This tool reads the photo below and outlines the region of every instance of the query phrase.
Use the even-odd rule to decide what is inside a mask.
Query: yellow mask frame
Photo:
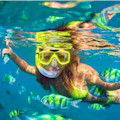
[[[62,65],[68,64],[70,61],[70,52],[69,51],[61,50],[53,51],[49,50],[45,50],[43,51],[39,51],[36,55],[38,56],[36,56],[39,62],[39,64],[48,65],[52,62],[53,59],[56,59],[59,64]],[[47,58],[44,57],[46,53],[51,55],[47,55],[49,56],[49,59],[48,60],[44,60]],[[64,55],[65,60],[62,60],[60,57],[60,56],[61,52],[63,57]]]

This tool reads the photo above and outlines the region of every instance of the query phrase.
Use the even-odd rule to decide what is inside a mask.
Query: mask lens
[[[68,61],[69,56],[67,52],[60,51],[57,53],[58,59],[59,59],[61,63],[67,63]]]
[[[46,51],[48,52],[41,52],[39,56],[40,57],[40,61],[44,64],[50,63],[49,62],[52,55],[52,52]]]
[[[53,60],[53,58],[56,58],[59,64],[63,65],[69,63],[70,59],[70,55],[69,52],[65,51],[53,51],[55,52],[51,51],[42,51],[39,53],[39,57],[40,63],[47,65],[50,64],[51,60]]]

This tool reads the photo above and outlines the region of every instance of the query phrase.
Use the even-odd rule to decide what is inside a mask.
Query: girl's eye
[[[44,53],[43,56],[43,58],[47,60],[50,59],[51,55],[50,53]]]
[[[65,55],[67,54],[59,54],[58,56],[60,60],[65,60],[67,56]]]
[[[45,59],[50,59],[50,56],[44,56]]]

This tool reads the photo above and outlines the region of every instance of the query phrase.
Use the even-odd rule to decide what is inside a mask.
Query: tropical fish
[[[26,93],[26,88],[24,86],[20,86],[20,88],[18,92],[20,95],[24,93],[25,91]]]
[[[59,20],[64,19],[64,17],[56,16],[49,16],[46,20],[47,22],[52,23],[53,23]]]
[[[14,110],[10,112],[9,115],[10,119],[15,120],[73,120],[62,116],[58,114],[41,114],[41,115],[37,112],[35,112],[31,114],[27,115],[29,114],[25,114],[25,110],[24,112],[19,110]],[[31,111],[27,111],[28,113]]]
[[[34,120],[71,120],[73,119],[63,117],[57,114],[43,114],[33,119]],[[32,120],[32,119],[31,118],[31,120]]]
[[[30,111],[28,110],[25,112],[26,111],[14,110],[10,112],[9,115],[10,119],[15,120],[71,120],[73,119],[69,119],[58,114],[41,114],[41,115],[37,112],[31,113],[30,114],[31,110]],[[27,113],[29,114],[26,114]]]
[[[3,58],[4,64],[6,64],[10,59],[8,55],[5,55]]]
[[[78,106],[76,104],[82,100],[78,100],[74,101],[71,99],[61,95],[55,94],[49,94],[51,95],[47,95],[42,98],[41,101],[43,104],[51,108],[51,109],[58,108],[65,109],[69,107],[71,105],[78,108]]]
[[[20,69],[19,67],[16,71],[16,74],[19,74],[20,70]]]
[[[100,75],[102,80],[106,82],[119,83],[120,83],[120,70],[119,69],[111,68],[107,68],[107,69],[103,71]]]
[[[107,30],[112,30],[112,28],[106,25],[106,23],[104,18],[103,15],[102,17],[100,13],[96,13],[94,18],[92,19],[92,23],[99,27],[100,28]]]
[[[10,118],[16,120],[20,120],[19,117],[21,113],[24,113],[22,111],[18,110],[14,110],[10,112],[9,115]]]
[[[101,98],[105,98],[106,96],[106,99],[108,95],[106,90],[103,88],[99,86],[93,86],[89,87],[89,92],[94,96]],[[106,106],[103,102],[103,104],[97,103],[93,103],[90,105],[89,106],[90,109],[101,110],[106,108]]]
[[[100,76],[102,80],[106,82],[119,83],[120,81],[120,70],[119,69],[111,68],[107,68],[107,69],[102,72],[101,72]],[[104,88],[97,86],[91,86],[90,88],[89,86],[89,91],[93,96],[100,97],[108,97],[108,93]],[[90,105],[90,108],[98,110],[103,109],[104,109],[110,105],[105,103],[100,104],[98,103],[94,103]]]
[[[92,22],[99,27],[103,29],[108,30],[116,31],[116,30],[117,29],[117,32],[119,30],[120,30],[119,28],[118,28],[114,28],[107,26],[108,21],[114,16],[118,13],[120,13],[120,4],[115,5],[104,9],[103,9],[101,13],[97,13],[93,19]]]
[[[28,103],[31,104],[32,100],[36,101],[36,100],[40,101],[41,100],[40,95],[39,96],[36,92],[32,91],[31,91],[29,96],[28,97]]]
[[[16,80],[12,75],[6,74],[5,75],[3,79],[3,81],[12,85],[13,85],[13,84]]]
[[[35,115],[32,114],[31,116],[26,116],[25,114],[24,118],[23,116],[24,120],[72,120],[72,119],[64,117],[58,114],[45,114],[37,115],[39,114]],[[23,120],[22,118],[21,120]]]
[[[106,108],[101,104],[97,103],[96,103],[94,103],[90,105],[89,107],[90,109],[101,110]]]
[[[94,96],[102,98],[107,97],[107,91],[103,88],[99,86],[90,86],[89,88],[89,92]]]

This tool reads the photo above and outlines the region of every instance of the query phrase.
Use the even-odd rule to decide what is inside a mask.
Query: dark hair
[[[59,76],[64,87],[70,91],[73,86],[73,81],[74,83],[73,78],[74,74],[76,73],[79,62],[80,58],[79,60],[79,56],[75,55],[75,54],[74,52],[71,56],[71,60],[69,64],[67,64],[61,73],[60,76]]]

